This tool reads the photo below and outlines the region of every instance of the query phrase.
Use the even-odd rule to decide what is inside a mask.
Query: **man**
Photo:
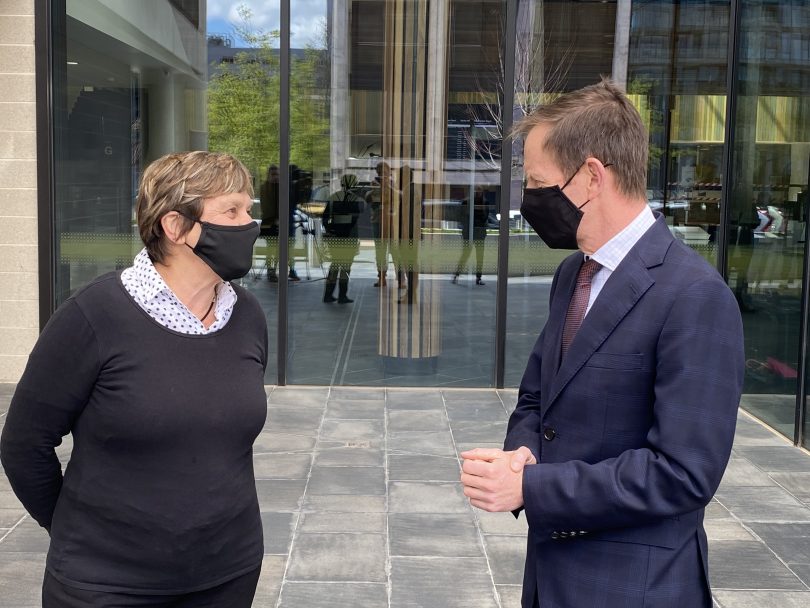
[[[521,213],[550,246],[580,249],[561,263],[551,285],[549,318],[531,354],[508,427],[504,451],[479,449],[463,453],[463,489],[474,506],[490,511],[525,511],[529,528],[522,607],[586,608],[590,607],[709,608],[711,603],[707,569],[707,539],[702,525],[705,508],[719,484],[731,450],[744,369],[741,318],[733,296],[717,272],[696,253],[672,237],[662,216],[653,214],[646,204],[647,134],[636,110],[617,87],[605,81],[561,97],[536,111],[516,128],[525,137],[525,169],[527,184]]]

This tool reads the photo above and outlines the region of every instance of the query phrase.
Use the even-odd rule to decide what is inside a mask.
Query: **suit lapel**
[[[565,387],[592,355],[610,335],[643,295],[654,283],[648,269],[663,262],[666,251],[674,239],[661,217],[628,253],[607,281],[576,335],[564,360],[554,366],[556,372],[547,384],[549,397],[544,403],[543,416],[548,411]],[[559,351],[565,314],[573,288],[572,284],[567,298],[563,301],[562,312],[552,309],[551,313],[559,313],[562,318],[558,334],[555,334],[556,362],[560,359]],[[571,280],[575,283],[576,269]]]

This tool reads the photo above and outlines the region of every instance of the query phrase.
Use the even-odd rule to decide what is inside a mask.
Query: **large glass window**
[[[277,61],[254,61],[255,50],[234,48],[231,38],[216,33],[207,41],[204,23],[199,22],[201,2],[152,1],[147,11],[139,3],[119,4],[114,12],[91,2],[63,2],[54,12],[54,136],[56,291],[56,306],[85,283],[104,272],[128,267],[142,246],[135,223],[134,205],[140,173],[149,162],[170,152],[208,148],[235,153],[257,175],[267,166],[266,159],[277,158],[278,74]],[[276,376],[275,340],[271,340],[267,379],[272,382]],[[275,300],[264,298],[271,332],[275,333]],[[258,126],[275,115],[276,124],[263,130]],[[267,244],[262,240],[258,254],[264,255]],[[269,130],[272,135],[258,137]]]
[[[743,314],[747,356],[743,406],[792,439],[794,433],[800,333],[803,268],[807,235],[808,167],[810,160],[810,60],[810,8],[805,1],[778,1],[742,1],[737,109],[734,125],[733,172],[731,180],[728,275]]]
[[[306,48],[297,50],[307,63],[292,66],[291,173],[308,184],[292,199],[290,212],[303,231],[291,237],[291,261],[300,280],[290,286],[288,380],[293,383],[491,386],[494,381],[494,325],[500,155],[498,121],[503,66],[499,60],[505,13],[503,1],[336,0],[323,4],[323,12],[313,16],[310,4],[292,3],[292,21],[305,13],[320,26]]]
[[[515,118],[520,119],[551,96],[598,82],[601,74],[611,74],[614,59],[614,39],[617,3],[613,1],[576,3],[544,0],[522,0],[518,5],[515,69]],[[505,359],[505,386],[518,386],[535,341],[547,319],[550,287],[556,267],[571,251],[549,249],[519,213],[522,196],[522,142],[515,142],[513,149],[513,164],[509,219],[509,258],[507,314],[507,335]]]

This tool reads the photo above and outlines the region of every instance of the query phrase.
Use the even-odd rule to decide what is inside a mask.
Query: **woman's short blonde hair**
[[[151,163],[142,174],[136,202],[136,215],[140,235],[153,262],[163,263],[169,254],[169,246],[160,221],[166,214],[175,211],[184,216],[180,234],[185,234],[193,227],[194,221],[188,218],[200,219],[203,209],[203,200],[229,193],[246,193],[253,198],[253,187],[251,175],[241,162],[229,154],[200,151],[192,151],[165,155]]]

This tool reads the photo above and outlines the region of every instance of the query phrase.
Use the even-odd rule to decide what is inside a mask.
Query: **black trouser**
[[[139,595],[122,593],[89,591],[79,589],[62,584],[47,571],[43,582],[42,601],[42,608],[226,608],[250,608],[255,594],[261,567],[255,570],[210,589],[181,595]]]

